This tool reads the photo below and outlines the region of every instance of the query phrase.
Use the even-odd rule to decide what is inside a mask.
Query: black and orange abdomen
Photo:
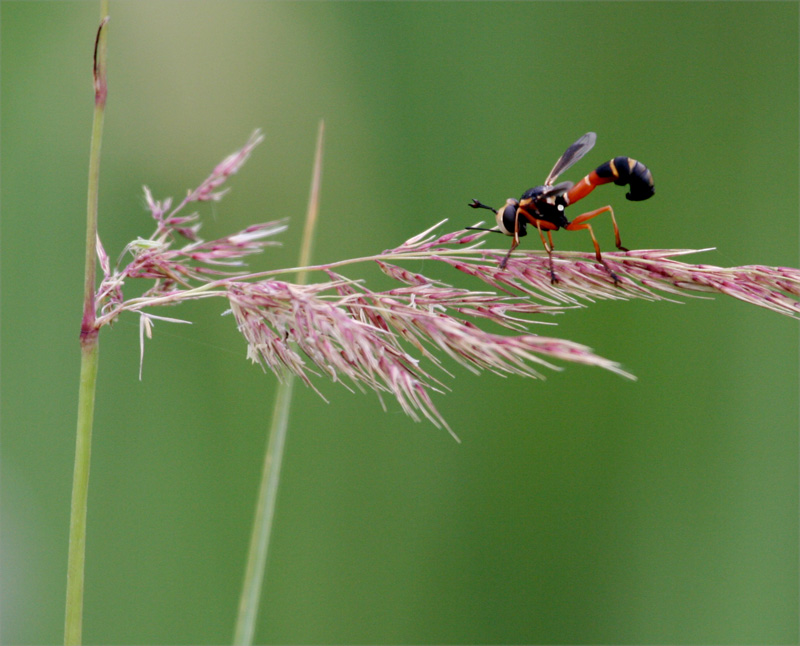
[[[640,201],[650,198],[654,193],[654,184],[651,172],[645,165],[634,159],[627,157],[617,157],[599,166],[577,184],[567,191],[565,196],[568,204],[572,204],[586,196],[597,186],[612,182],[620,186],[629,185],[630,190],[626,195],[627,200]]]

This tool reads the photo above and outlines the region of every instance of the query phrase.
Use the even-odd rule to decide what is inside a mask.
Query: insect
[[[629,185],[631,191],[626,194],[627,200],[640,201],[650,198],[654,193],[654,182],[650,171],[643,163],[628,157],[617,157],[599,166],[576,184],[569,182],[554,183],[558,176],[578,161],[594,147],[597,135],[590,131],[572,144],[557,161],[542,185],[528,189],[519,200],[509,198],[501,209],[495,209],[474,199],[469,205],[473,208],[483,208],[495,212],[497,228],[466,227],[470,229],[486,230],[513,236],[512,246],[499,265],[504,269],[512,253],[519,244],[519,238],[527,234],[526,228],[528,224],[536,226],[549,257],[551,282],[558,282],[553,267],[552,252],[553,246],[551,232],[558,229],[575,230],[585,229],[589,231],[594,247],[597,261],[602,264],[617,284],[619,279],[602,258],[599,245],[588,220],[606,212],[610,214],[614,229],[616,246],[619,250],[628,251],[621,243],[619,231],[612,207],[608,205],[582,214],[570,221],[565,215],[565,208],[587,196],[596,187],[613,181],[617,185]]]

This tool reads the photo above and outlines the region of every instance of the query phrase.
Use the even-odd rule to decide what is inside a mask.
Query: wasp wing
[[[583,136],[570,146],[568,148],[556,163],[543,184],[550,187],[559,175],[573,165],[592,149],[596,141],[596,133],[590,132]]]
[[[566,193],[574,185],[573,182],[566,181],[552,186],[545,186],[541,192],[537,197],[539,199],[556,196]]]

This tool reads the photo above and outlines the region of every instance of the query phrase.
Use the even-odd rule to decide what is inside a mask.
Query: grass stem
[[[67,588],[64,641],[66,646],[72,646],[80,644],[82,640],[82,627],[85,557],[87,507],[94,405],[99,352],[99,346],[95,337],[93,342],[82,347],[82,352],[76,446],[70,518]]]
[[[281,468],[289,418],[294,379],[293,375],[288,375],[278,385],[270,432],[270,438],[265,457],[249,548],[244,581],[239,606],[234,638],[234,646],[250,646],[253,642],[260,598],[269,548]],[[318,211],[321,182],[324,124],[321,120],[319,127],[310,194],[298,264],[302,267],[309,266]],[[302,270],[297,273],[297,282],[304,285],[307,280],[307,271]]]
[[[88,185],[84,293],[80,338],[81,346],[81,362],[75,456],[71,504],[68,555],[64,643],[68,646],[79,645],[82,641],[82,628],[85,561],[86,527],[92,432],[99,356],[98,329],[96,322],[95,293],[97,254],[97,230],[100,158],[107,90],[106,57],[106,27],[108,20],[108,0],[101,1],[101,19],[96,36],[93,71],[95,95],[95,105],[91,140]]]

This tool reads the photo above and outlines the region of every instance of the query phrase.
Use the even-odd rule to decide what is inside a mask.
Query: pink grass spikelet
[[[263,281],[256,283],[231,282],[227,286],[231,309],[240,331],[248,342],[248,358],[279,373],[286,369],[311,385],[306,363],[289,344],[294,343],[319,370],[333,381],[340,381],[343,376],[359,389],[363,385],[377,392],[389,392],[394,395],[405,412],[417,420],[419,412],[437,425],[447,427],[445,421],[434,407],[428,394],[434,382],[398,344],[395,335],[362,319],[353,318],[340,302],[324,300],[322,293],[336,287],[335,283],[302,286],[278,281]]]
[[[680,262],[677,257],[709,250],[643,250],[623,252],[607,252],[602,255],[609,266],[620,277],[617,285],[604,268],[596,262],[594,254],[577,252],[552,252],[557,283],[551,282],[545,251],[515,250],[505,269],[500,269],[499,260],[507,253],[507,249],[484,249],[480,245],[487,232],[460,231],[435,238],[429,229],[425,237],[416,236],[384,255],[392,255],[395,263],[403,258],[412,259],[422,256],[444,262],[460,272],[476,277],[496,289],[511,294],[523,294],[527,297],[555,304],[560,303],[577,305],[595,300],[622,299],[671,300],[662,294],[691,294],[695,292],[721,293],[790,316],[800,316],[800,306],[794,297],[800,295],[800,270],[785,267],[751,266],[728,268]],[[466,239],[476,243],[466,249],[455,248]]]
[[[431,404],[429,390],[438,390],[439,384],[398,344],[401,338],[436,365],[440,363],[434,350],[442,351],[472,371],[487,369],[495,372],[542,378],[535,366],[557,368],[548,359],[564,360],[600,366],[629,377],[617,364],[597,356],[584,346],[567,341],[528,334],[504,336],[486,332],[474,325],[456,318],[450,310],[463,311],[478,317],[488,317],[491,310],[485,305],[494,304],[493,320],[508,327],[520,328],[520,321],[510,318],[491,295],[429,285],[402,288],[385,292],[372,292],[330,272],[333,281],[316,285],[300,286],[274,281],[229,284],[228,295],[239,328],[249,344],[248,357],[274,370],[288,369],[310,385],[305,364],[289,346],[291,340],[318,369],[335,381],[344,376],[357,386],[362,385],[379,392],[392,392],[406,412],[417,411],[441,424],[443,420]],[[324,299],[322,293],[335,289],[339,299]],[[514,307],[513,301],[509,298],[506,307]]]
[[[197,189],[189,193],[185,201],[219,201],[228,190],[214,192],[232,175],[237,172],[249,157],[253,149],[264,139],[260,131],[256,130],[242,149],[230,155],[223,160]]]

